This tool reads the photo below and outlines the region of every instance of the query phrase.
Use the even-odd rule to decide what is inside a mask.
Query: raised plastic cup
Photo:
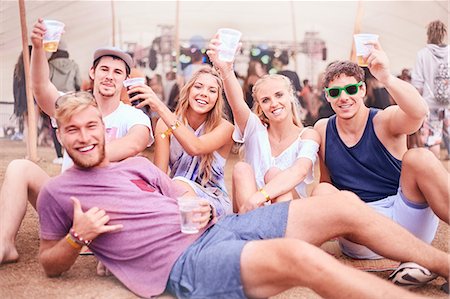
[[[354,37],[355,46],[358,65],[362,67],[366,67],[368,66],[366,60],[373,48],[373,45],[367,44],[369,42],[374,42],[378,41],[379,36],[375,34],[363,33],[361,34],[355,34]]]
[[[177,199],[179,207],[181,220],[181,232],[187,234],[194,234],[199,232],[198,223],[192,221],[199,216],[194,210],[200,207],[199,199],[194,197],[179,197]]]
[[[240,31],[228,28],[222,28],[218,30],[219,39],[221,43],[219,47],[219,51],[218,56],[221,61],[229,62],[233,61],[242,33]]]
[[[123,83],[124,87],[128,90],[133,86],[139,84],[144,84],[146,83],[146,79],[142,77],[134,77],[136,78],[131,78],[123,81]],[[138,105],[142,100],[138,100],[131,101],[131,105],[134,106]],[[140,108],[144,113],[148,113],[148,107],[146,106],[141,108]],[[138,92],[135,92],[128,95],[130,99],[138,94]]]
[[[123,83],[124,87],[128,90],[131,87],[135,85],[141,84],[145,84],[146,83],[146,79],[142,77],[134,77],[136,78],[131,78],[123,81]],[[139,93],[133,93],[128,96],[131,98],[138,94]]]
[[[43,21],[44,23],[46,28],[46,32],[43,38],[43,47],[45,51],[50,52],[56,52],[58,48],[59,42],[64,29],[65,24],[59,21],[53,20],[45,20]]]

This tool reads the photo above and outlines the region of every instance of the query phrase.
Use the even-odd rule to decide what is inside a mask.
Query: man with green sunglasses
[[[339,97],[341,93],[341,91],[345,91],[348,95],[354,95],[359,91],[359,87],[364,83],[361,81],[355,84],[353,84],[353,83],[345,85],[344,87],[335,86],[331,87],[325,89],[327,96],[333,99],[335,99]]]
[[[430,151],[423,149],[407,149],[406,137],[419,129],[427,115],[428,105],[412,85],[395,77],[390,73],[388,58],[378,42],[374,42],[372,51],[367,58],[369,71],[386,89],[397,104],[382,110],[366,107],[364,103],[366,92],[363,69],[355,63],[348,61],[339,61],[330,65],[325,72],[324,78],[325,96],[336,114],[328,119],[321,119],[314,126],[321,136],[320,159],[321,181],[328,184],[320,184],[313,190],[314,195],[334,192],[338,189],[352,191],[371,207],[398,223],[429,244],[434,238],[440,219],[449,224],[450,174]],[[402,265],[390,276],[394,282],[401,285],[423,285],[437,276],[417,264],[408,263],[408,267]],[[376,259],[381,257],[366,248],[345,239],[340,239],[342,251],[351,257]],[[425,275],[412,278],[416,269]]]

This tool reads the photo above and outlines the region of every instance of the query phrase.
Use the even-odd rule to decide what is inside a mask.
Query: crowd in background
[[[247,72],[243,74],[236,73],[243,89],[245,101],[249,108],[253,108],[252,88],[257,80],[266,74],[275,72],[288,77],[292,82],[301,110],[301,118],[304,126],[313,126],[318,119],[330,117],[334,113],[326,99],[322,85],[322,72],[318,76],[316,85],[312,85],[312,78],[304,78],[291,69],[292,61],[287,51],[283,51],[278,57],[274,57],[270,62],[265,64],[259,58],[252,58],[248,63]],[[178,74],[172,70],[162,74],[146,70],[145,65],[131,69],[130,77],[145,77],[147,83],[172,112],[176,106],[181,88],[198,69],[211,64],[204,51],[193,46],[189,52],[191,62],[186,65],[180,65]],[[75,61],[70,59],[64,39],[57,52],[49,56],[50,73],[51,79],[61,92],[92,89],[92,81],[86,79],[82,82],[78,67]],[[22,140],[26,131],[27,111],[23,69],[23,59],[20,55],[14,71],[14,97],[15,101],[14,112],[18,122],[18,131],[10,138],[14,140]],[[367,106],[382,109],[395,104],[384,87],[371,74],[365,67],[367,93],[365,102]],[[52,139],[57,156],[53,163],[60,164],[62,155],[61,147],[51,126],[49,118],[43,112],[39,112],[38,123],[38,145],[51,145]],[[408,137],[408,148],[421,147],[427,146],[427,139],[430,135],[425,127]],[[443,159],[448,160],[450,155],[447,127],[444,126],[441,147],[446,149],[446,154]],[[411,84],[411,70],[405,67],[397,77]],[[230,121],[234,121],[227,101],[225,107],[225,113]],[[158,119],[158,115],[148,111],[153,127]],[[130,104],[125,88],[122,93],[121,100],[125,103]]]

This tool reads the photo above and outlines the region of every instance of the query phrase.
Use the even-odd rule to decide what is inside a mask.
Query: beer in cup
[[[43,20],[44,24],[46,28],[46,31],[43,38],[43,47],[45,51],[50,52],[56,52],[58,48],[59,43],[65,24],[59,21],[53,20]]]
[[[366,43],[370,42],[374,42],[378,41],[378,35],[374,34],[362,33],[364,34],[356,34],[355,33],[354,38],[357,60],[358,65],[362,67],[366,67],[368,66],[366,60],[370,53],[373,48],[373,45],[369,44]]]
[[[124,87],[128,90],[133,86],[139,84],[145,84],[146,80],[145,78],[141,77],[137,77],[135,78],[131,78],[123,81],[123,83]],[[139,100],[133,100],[131,103],[132,106],[136,106],[137,105],[142,101],[138,99]],[[130,99],[138,94],[138,92],[134,92],[128,95]],[[144,113],[148,113],[148,108],[146,107],[141,108],[141,109]]]

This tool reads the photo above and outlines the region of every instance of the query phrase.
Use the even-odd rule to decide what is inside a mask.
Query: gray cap
[[[130,55],[124,51],[116,47],[104,47],[96,50],[94,53],[93,61],[95,62],[98,59],[104,56],[115,56],[123,60],[128,68],[129,72],[133,65],[133,61]]]

